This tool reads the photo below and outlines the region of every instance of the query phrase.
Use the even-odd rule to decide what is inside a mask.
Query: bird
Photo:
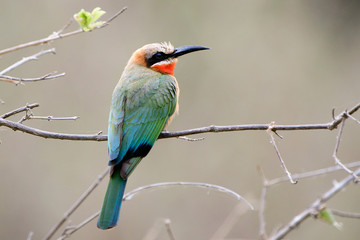
[[[108,149],[110,172],[110,178],[98,220],[97,227],[104,230],[115,227],[117,224],[127,180],[129,176],[140,162],[149,152],[162,131],[171,121],[173,117],[178,111],[179,86],[174,75],[174,69],[179,57],[192,52],[210,49],[202,46],[184,46],[176,48],[169,42],[147,44],[135,51],[130,58],[113,92],[108,124]]]

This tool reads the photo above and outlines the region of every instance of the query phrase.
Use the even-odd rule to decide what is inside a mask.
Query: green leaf
[[[325,208],[324,209],[320,211],[319,215],[320,219],[321,219],[337,228],[339,230],[343,229],[342,228],[342,224],[336,221],[334,216],[331,211]]]
[[[93,10],[91,13],[86,11],[83,9],[81,9],[78,13],[74,15],[75,20],[78,22],[81,27],[83,31],[87,32],[92,30],[97,27],[105,23],[102,21],[97,21],[104,13],[105,15],[105,11],[101,10],[100,6],[93,9]]]

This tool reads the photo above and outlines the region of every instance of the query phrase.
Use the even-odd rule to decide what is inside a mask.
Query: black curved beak
[[[193,52],[203,50],[207,50],[211,48],[200,46],[183,46],[181,47],[175,48],[173,53],[168,55],[173,58],[176,58],[185,54],[187,54]]]

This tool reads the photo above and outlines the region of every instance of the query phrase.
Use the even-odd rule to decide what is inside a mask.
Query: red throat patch
[[[176,65],[176,62],[175,61],[169,64],[167,64],[155,65],[151,67],[153,70],[166,74],[174,75],[174,69]]]

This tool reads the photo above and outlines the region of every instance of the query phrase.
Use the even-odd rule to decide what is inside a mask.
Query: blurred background
[[[66,77],[17,86],[0,81],[0,97],[5,103],[0,105],[0,114],[31,103],[40,103],[40,107],[33,110],[36,116],[81,116],[77,121],[49,121],[32,120],[24,123],[30,126],[56,132],[94,134],[100,131],[107,133],[107,121],[112,91],[133,51],[147,43],[169,41],[175,46],[202,45],[212,49],[181,57],[175,72],[181,89],[180,113],[167,130],[172,131],[211,125],[225,125],[275,122],[281,124],[325,123],[331,121],[331,109],[338,113],[355,105],[359,101],[360,47],[360,2],[335,0],[311,1],[247,1],[227,0],[167,1],[163,0],[137,1],[92,0],[30,1],[2,1],[2,13],[0,17],[0,49],[43,38],[63,27],[73,15],[83,8],[89,11],[98,6],[108,13],[102,19],[106,19],[126,5],[129,9],[106,28],[62,39],[50,44],[21,50],[0,57],[0,70],[26,56],[32,55],[43,49],[56,47],[56,55],[47,55],[14,70],[8,75],[20,77],[37,77],[53,71],[66,72]],[[87,142],[44,139],[1,127],[0,135],[0,239],[25,239],[30,231],[34,232],[33,239],[41,239],[106,167],[108,157],[106,142]],[[194,181],[220,185],[234,190],[250,201],[256,209],[239,216],[234,226],[225,237],[229,239],[257,239],[259,231],[258,212],[262,181],[255,168],[260,165],[268,179],[285,176],[266,132],[262,131],[243,132],[204,134],[194,137],[205,137],[204,141],[192,142],[176,139],[160,140],[133,173],[127,185],[127,191],[152,183],[171,181]],[[161,220],[169,217],[176,239],[210,239],[239,204],[232,196],[212,190],[187,187],[175,187],[144,192],[123,204],[118,227],[110,231],[97,230],[95,220],[73,235],[72,239],[144,239],[150,231],[160,230],[160,235],[155,239],[169,239]],[[302,180],[294,186],[288,182],[269,188],[265,212],[267,233],[289,221],[333,185],[333,181],[343,179],[347,174],[340,171],[324,176]],[[337,132],[318,130],[279,132],[285,139],[277,138],[278,146],[289,170],[294,174],[334,165],[332,155]],[[318,220],[309,219],[289,235],[288,239],[357,239],[359,235],[359,220],[336,218],[343,223],[343,231]],[[360,127],[350,120],[346,123],[338,155],[345,163],[359,160]],[[108,181],[107,177],[71,218],[71,224],[77,224],[100,209]],[[328,202],[327,206],[346,211],[360,212],[358,188],[353,184]],[[73,23],[69,30],[78,29],[77,23]],[[17,121],[22,115],[10,118]]]

